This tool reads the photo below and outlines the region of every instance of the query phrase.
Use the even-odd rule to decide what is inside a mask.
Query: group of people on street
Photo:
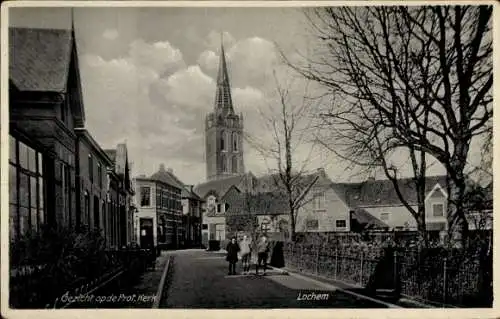
[[[254,245],[247,235],[244,235],[242,240],[238,243],[236,237],[233,237],[226,247],[227,255],[226,259],[229,263],[229,275],[236,275],[236,264],[240,257],[242,262],[243,274],[248,274],[250,270],[251,259],[252,253],[256,251],[257,254],[256,271],[257,276],[259,273],[259,269],[262,265],[264,275],[266,274],[267,262],[269,251],[269,243],[266,236],[261,236],[260,240]]]

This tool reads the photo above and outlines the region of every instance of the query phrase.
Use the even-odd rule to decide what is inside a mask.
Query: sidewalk
[[[324,276],[300,272],[296,270],[285,267],[281,268],[277,268],[270,266],[273,270],[278,271],[294,276],[298,276],[308,278],[314,281],[324,283],[328,285],[332,285],[340,289],[356,294],[364,296],[370,298],[376,299],[376,298],[369,296],[364,292],[364,287],[357,285],[350,284],[342,281],[329,278]],[[408,298],[402,297],[396,302],[390,302],[398,307],[407,308],[435,308],[434,306],[430,305]]]
[[[145,308],[151,308],[155,300],[159,285],[168,259],[170,254],[166,251],[162,251],[160,256],[156,260],[154,269],[146,271],[141,277],[141,281],[131,289],[133,293],[140,296],[141,295],[146,296],[145,301],[142,306]]]

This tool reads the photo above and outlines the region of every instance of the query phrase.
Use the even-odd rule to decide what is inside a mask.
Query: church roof
[[[19,91],[58,92],[66,92],[66,86],[68,78],[72,47],[72,34],[70,30],[54,29],[14,28],[9,28],[9,78]]]
[[[223,43],[221,43],[221,48],[219,66],[217,78],[217,84],[215,102],[215,113],[221,113],[225,115],[234,114],[234,111],[232,102],[231,89],[228,72],[225,54]]]

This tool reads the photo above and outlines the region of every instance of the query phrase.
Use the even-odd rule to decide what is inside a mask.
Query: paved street
[[[187,250],[174,252],[175,257],[172,264],[172,271],[168,280],[161,303],[159,308],[319,308],[379,308],[384,306],[349,294],[333,288],[318,284],[305,279],[272,271],[266,276],[247,275],[243,276],[227,276],[227,263],[223,254],[207,252],[200,250]],[[241,264],[237,265],[237,273],[241,273]],[[302,300],[310,298],[319,300]]]

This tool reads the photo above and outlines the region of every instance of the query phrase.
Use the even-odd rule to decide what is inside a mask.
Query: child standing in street
[[[240,250],[240,248],[236,241],[236,237],[232,237],[230,244],[229,242],[226,248],[227,254],[226,260],[229,262],[229,270],[228,275],[236,275],[236,271],[235,271],[237,260],[238,262],[238,253]]]
[[[269,250],[269,245],[266,236],[262,236],[261,239],[257,245],[257,258],[258,256],[256,267],[256,273],[258,276],[258,271],[261,264],[262,262],[263,266],[263,272],[264,276],[266,274],[267,262]]]
[[[240,253],[242,260],[243,269],[243,273],[245,274],[250,271],[250,266],[251,246],[251,241],[245,234],[243,238],[240,242]]]

